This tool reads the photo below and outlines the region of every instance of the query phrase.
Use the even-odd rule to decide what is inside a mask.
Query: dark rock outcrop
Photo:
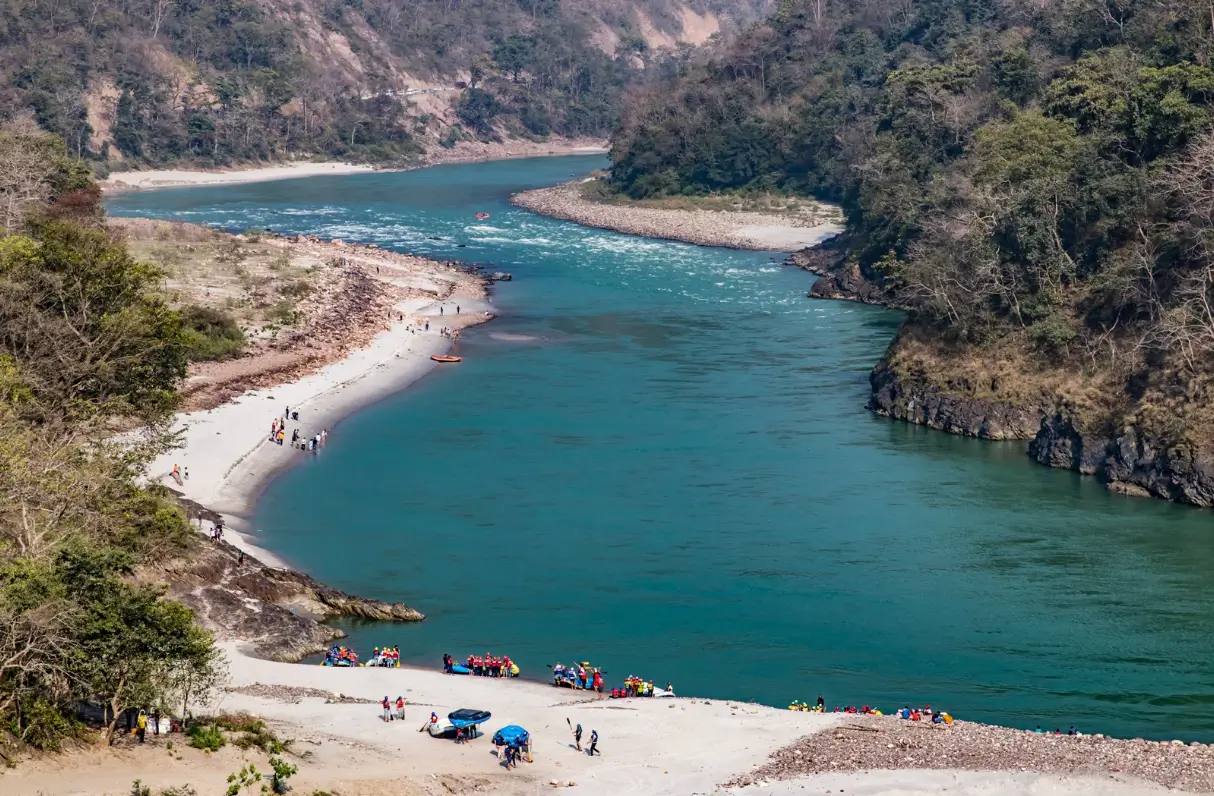
[[[1113,491],[1142,496],[1152,496],[1172,501],[1207,507],[1214,506],[1214,458],[1197,454],[1186,448],[1161,444],[1135,427],[1129,427],[1113,438],[1092,434],[1084,434],[1077,430],[1069,414],[1059,410],[1044,420],[1029,447],[1029,454],[1040,463],[1059,468],[1070,469],[1099,478]]]
[[[257,655],[275,660],[294,661],[327,648],[332,641],[344,637],[344,631],[321,623],[326,619],[349,616],[383,621],[422,622],[425,615],[401,603],[390,603],[356,597],[324,585],[303,573],[268,567],[254,557],[246,554],[241,562],[239,550],[224,542],[213,543],[199,538],[184,554],[139,574],[143,579],[162,581],[168,585],[168,595],[195,610],[199,623],[223,640],[236,640],[252,644]]]
[[[922,425],[956,434],[993,440],[1032,439],[1040,427],[1045,412],[1039,408],[1017,406],[1010,403],[965,396],[963,384],[955,391],[945,390],[915,375],[903,376],[884,358],[869,376],[872,392],[867,407],[879,415]]]
[[[810,288],[808,296],[812,298],[853,301],[868,304],[885,306],[890,304],[890,298],[882,285],[866,277],[858,264],[848,259],[848,244],[845,236],[839,236],[816,247],[797,252],[789,256],[783,263],[814,273],[820,277]]]

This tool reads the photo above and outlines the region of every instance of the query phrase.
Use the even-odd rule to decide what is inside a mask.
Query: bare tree
[[[0,229],[6,234],[11,234],[21,229],[28,213],[38,207],[44,206],[51,196],[50,178],[52,174],[52,166],[42,151],[33,144],[34,139],[42,136],[31,116],[26,115],[0,126],[0,163],[4,164],[0,171]]]

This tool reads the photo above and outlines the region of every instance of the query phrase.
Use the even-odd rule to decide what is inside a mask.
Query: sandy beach
[[[565,184],[518,193],[511,198],[513,204],[539,214],[584,225],[640,236],[673,240],[698,245],[764,251],[793,251],[813,247],[841,233],[843,225],[836,209],[819,204],[820,212],[775,213],[746,210],[683,209],[640,206],[635,204],[593,201],[582,196],[585,180],[577,180]]]
[[[317,176],[359,173],[373,171],[372,166],[337,162],[304,162],[292,164],[223,170],[155,170],[114,172],[100,182],[104,191],[132,190],[199,185],[223,185],[281,180]]]

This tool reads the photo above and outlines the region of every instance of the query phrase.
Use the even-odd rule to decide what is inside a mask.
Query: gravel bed
[[[227,688],[228,692],[281,701],[289,703],[297,703],[306,698],[318,698],[323,699],[329,704],[375,704],[375,700],[348,696],[342,694],[315,688],[255,683],[251,685]]]
[[[1178,741],[1123,740],[1102,737],[1042,734],[989,725],[957,721],[952,726],[907,721],[891,717],[855,717],[775,751],[766,764],[727,783],[725,787],[742,787],[765,781],[789,779],[813,773],[900,769],[957,769],[987,771],[1024,771],[1063,775],[1121,774],[1185,791],[1203,793],[1214,791],[1214,745],[1182,743]]]
[[[539,214],[584,225],[633,235],[678,241],[698,245],[750,250],[768,251],[778,247],[739,232],[743,228],[759,226],[782,227],[796,226],[811,228],[823,222],[819,219],[800,218],[764,212],[663,209],[615,205],[587,200],[580,195],[580,180],[561,185],[522,192],[511,197],[511,203]]]

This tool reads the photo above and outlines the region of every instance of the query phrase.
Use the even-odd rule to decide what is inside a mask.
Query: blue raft
[[[509,725],[497,731],[493,737],[493,741],[494,745],[503,746],[507,746],[511,745],[519,747],[527,745],[530,741],[530,735],[525,729],[517,725]]]

